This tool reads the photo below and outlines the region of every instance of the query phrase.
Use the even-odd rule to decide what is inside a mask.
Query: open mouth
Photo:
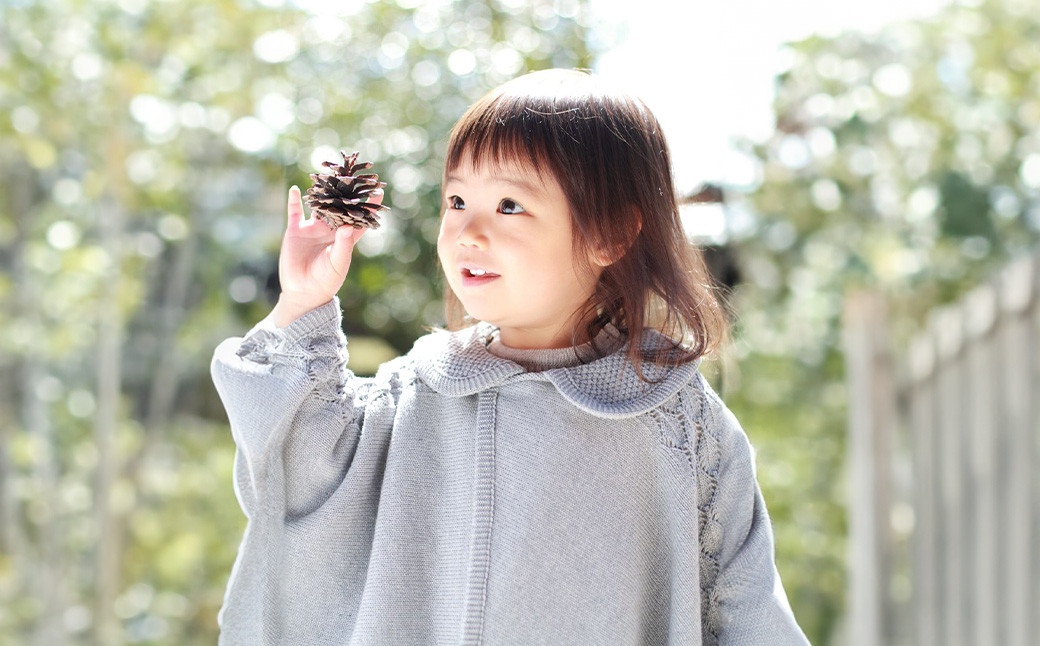
[[[486,284],[499,277],[499,275],[485,269],[461,267],[462,282],[464,286],[476,286]]]
[[[498,275],[488,271],[484,269],[475,269],[463,268],[462,273],[464,277],[473,277],[477,278],[486,277],[497,277]]]

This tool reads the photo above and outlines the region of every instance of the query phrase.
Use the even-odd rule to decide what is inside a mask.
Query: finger
[[[345,275],[349,267],[353,247],[356,240],[355,236],[360,237],[360,235],[355,232],[359,231],[349,226],[342,226],[336,229],[334,242],[329,248],[329,259],[333,269],[337,274],[341,276]]]
[[[288,224],[289,229],[299,228],[301,222],[303,218],[303,209],[301,193],[299,187],[294,185],[289,189],[287,206]]]
[[[377,204],[381,204],[384,194],[383,189],[377,189],[368,194],[368,202]]]

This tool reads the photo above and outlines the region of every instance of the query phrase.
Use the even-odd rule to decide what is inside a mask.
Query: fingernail
[[[300,190],[297,185],[292,185],[290,189],[290,191],[294,191],[299,192]]]

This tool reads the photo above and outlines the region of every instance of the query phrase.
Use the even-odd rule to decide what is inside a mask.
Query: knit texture
[[[411,352],[382,366],[375,378],[361,379],[349,373],[338,299],[278,330],[266,319],[242,338],[227,339],[215,352],[211,373],[228,413],[236,445],[235,490],[248,522],[219,617],[223,644],[805,644],[775,571],[770,523],[755,478],[752,452],[742,429],[691,363],[671,369],[643,366],[655,383],[639,381],[621,346],[609,355],[574,365],[533,372],[487,350],[495,329],[483,323],[455,333],[434,332],[418,340]],[[663,341],[651,331],[646,343]]]

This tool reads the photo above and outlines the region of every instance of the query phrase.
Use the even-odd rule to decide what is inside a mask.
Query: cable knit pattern
[[[280,330],[265,319],[244,337],[226,340],[215,352],[211,372],[228,414],[236,446],[235,491],[249,520],[220,614],[221,644],[642,644],[805,645],[776,576],[771,530],[754,474],[753,457],[746,436],[692,363],[668,370],[649,365],[643,369],[658,382],[641,382],[625,358],[625,348],[584,363],[534,371],[487,351],[493,328],[482,324],[454,333],[434,332],[418,340],[411,352],[383,365],[373,379],[350,374],[337,299]],[[651,331],[647,343],[661,342]]]
[[[700,541],[700,573],[701,613],[703,625],[703,638],[705,646],[717,644],[720,621],[717,600],[713,594],[719,568],[719,555],[721,548],[722,530],[714,511],[720,460],[718,437],[713,431],[715,425],[702,423],[706,416],[712,413],[706,408],[703,390],[696,390],[693,397],[685,396],[683,390],[649,414],[655,422],[664,444],[683,453],[697,473],[698,495],[698,533]],[[708,388],[702,377],[697,375],[702,389]]]
[[[338,320],[338,315],[325,309],[319,308],[304,315],[288,332],[280,331],[267,319],[258,324],[243,342],[236,354],[243,359],[261,364],[280,364],[296,367],[307,372],[316,398],[330,403],[343,401],[345,394],[344,386],[348,375],[346,365],[349,357],[345,337],[340,327],[330,328],[329,323],[333,320]]]
[[[719,569],[719,556],[722,546],[723,530],[715,513],[717,488],[721,456],[719,446],[717,421],[710,418],[710,412],[706,404],[705,388],[698,393],[695,412],[689,416],[696,421],[692,425],[695,437],[694,443],[698,469],[698,500],[702,602],[702,619],[705,629],[705,646],[717,645],[721,619],[714,591]]]

